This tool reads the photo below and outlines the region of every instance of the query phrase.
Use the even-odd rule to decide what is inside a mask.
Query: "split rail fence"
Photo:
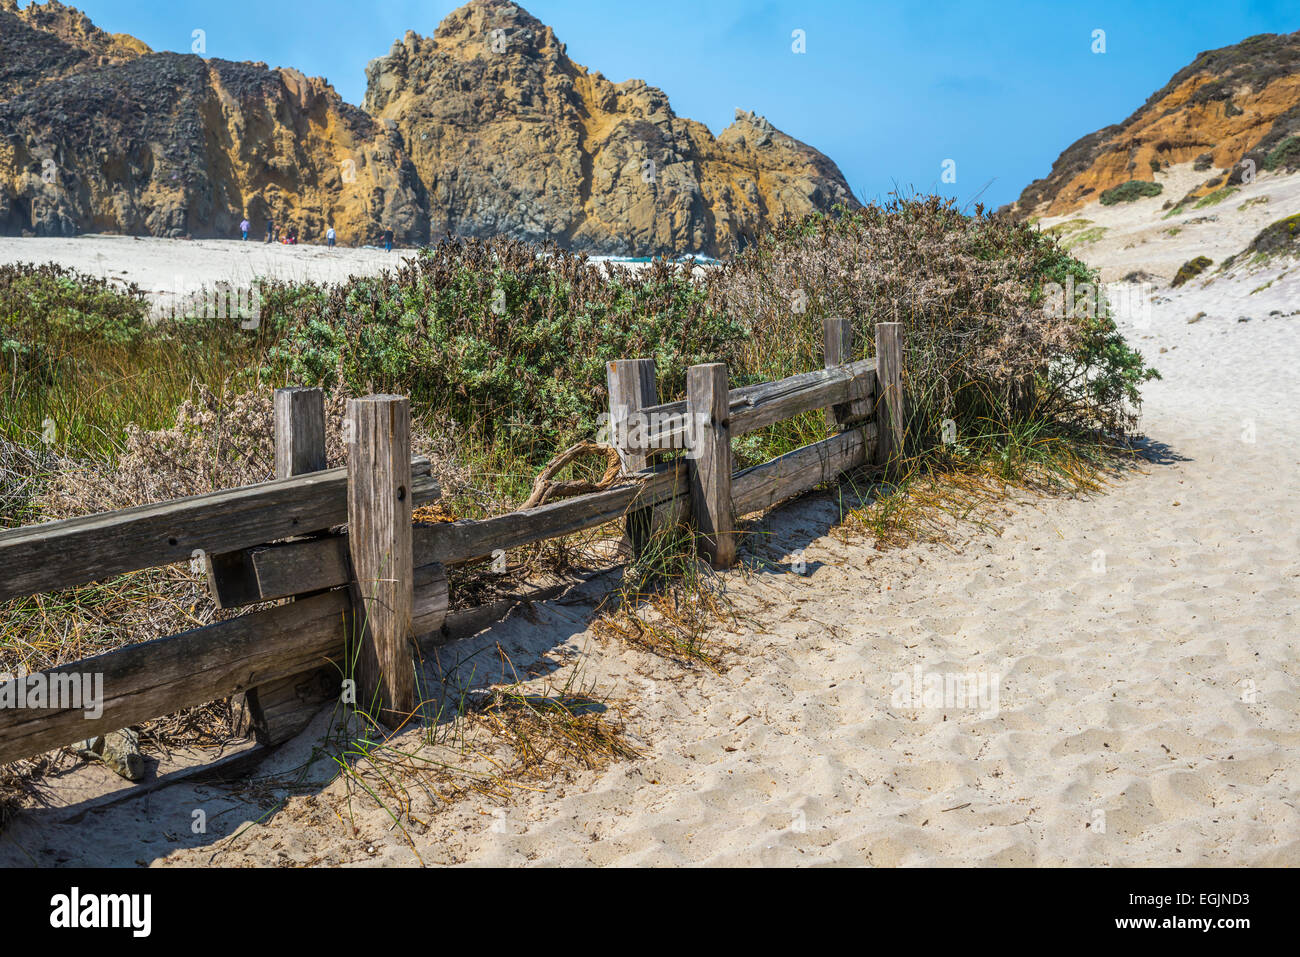
[[[429,461],[410,455],[410,407],[406,397],[377,395],[347,403],[347,468],[325,469],[325,417],[322,391],[292,387],[275,392],[275,480],[252,486],[0,532],[0,601],[100,581],[141,569],[201,558],[216,607],[229,610],[291,598],[285,603],[15,679],[51,689],[102,675],[102,711],[97,719],[50,696],[47,707],[0,707],[0,765],[228,696],[259,745],[275,745],[297,734],[350,675],[358,708],[394,728],[418,715],[417,670],[420,650],[446,640],[449,602],[446,567],[624,519],[633,548],[666,523],[693,523],[701,553],[716,568],[726,568],[736,561],[735,517],[764,510],[864,464],[887,464],[904,440],[902,325],[886,322],[875,326],[875,357],[853,362],[851,321],[835,318],[825,323],[825,368],[772,382],[730,390],[725,364],[691,366],[685,400],[660,404],[653,360],[622,360],[607,365],[611,433],[628,479],[612,488],[482,520],[413,526],[412,510],[441,497]],[[733,474],[731,439],[818,408],[825,411],[831,437]],[[670,461],[655,462],[661,448],[685,452]],[[17,688],[0,689],[0,702],[17,700]]]

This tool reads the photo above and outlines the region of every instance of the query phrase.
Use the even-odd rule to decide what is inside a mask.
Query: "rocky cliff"
[[[676,116],[664,92],[637,79],[616,83],[573,62],[551,29],[511,2],[473,2],[449,15],[430,39],[410,33],[368,68],[367,111],[397,125],[427,191],[432,233],[479,236],[502,233],[533,239],[553,238],[566,246],[600,252],[728,252],[784,216],[798,217],[842,203],[857,206],[838,168],[822,154],[780,132],[763,118],[738,110],[735,123],[717,138],[702,124]]]
[[[154,53],[137,40],[103,33],[76,11],[53,2],[19,11],[14,0],[0,0],[0,231],[60,235],[102,231],[163,236],[233,236],[244,214],[260,229],[270,214],[317,237],[330,220],[349,239],[374,238],[386,223],[415,239],[425,226],[420,185],[395,136],[362,111],[344,103],[327,84],[292,70],[170,53]]]
[[[1259,35],[1232,46],[1202,53],[1124,122],[1104,128],[1077,141],[1061,154],[1048,176],[1030,184],[1012,208],[1017,215],[1059,216],[1076,211],[1092,201],[1119,201],[1143,195],[1142,187],[1124,188],[1130,182],[1161,184],[1161,175],[1184,164],[1198,175],[1191,189],[1165,198],[1169,208],[1190,200],[1197,200],[1254,174],[1300,169],[1300,34]],[[1160,192],[1149,188],[1149,196]]]
[[[0,232],[62,235],[99,231],[171,236],[233,236],[244,214],[260,233],[268,215],[299,226],[305,239],[317,239],[331,222],[347,244],[372,240],[387,226],[404,242],[502,233],[594,252],[637,254],[694,252],[723,256],[780,219],[855,202],[838,168],[821,153],[783,134],[762,118],[739,110],[735,123],[716,138],[702,124],[675,116],[663,92],[636,79],[617,84],[572,62],[550,28],[507,0],[477,0],[449,15],[431,39],[409,34],[369,68],[365,110],[346,105],[328,84],[288,69],[153,51],[134,38],[108,34],[57,0],[19,10],[16,0],[0,0]]]

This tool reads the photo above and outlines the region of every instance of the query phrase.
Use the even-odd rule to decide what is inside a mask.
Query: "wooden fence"
[[[732,390],[724,364],[691,367],[685,400],[659,404],[653,360],[619,360],[608,365],[609,430],[628,479],[612,488],[486,519],[413,526],[411,511],[441,495],[428,461],[410,456],[408,399],[391,395],[349,400],[346,423],[347,468],[325,470],[324,396],[318,389],[281,389],[275,395],[275,480],[263,484],[113,512],[0,532],[0,601],[94,582],[142,569],[201,557],[215,604],[225,610],[284,599],[293,600],[179,634],[126,647],[10,681],[53,688],[102,675],[102,713],[90,719],[82,706],[0,707],[0,764],[229,696],[260,745],[275,745],[296,734],[327,700],[338,700],[344,674],[353,683],[355,706],[394,728],[419,711],[417,677],[419,649],[445,640],[449,603],[445,567],[624,519],[634,548],[664,524],[694,522],[702,555],[720,569],[735,563],[735,517],[765,509],[861,465],[887,462],[903,441],[902,331],[896,322],[875,326],[876,357],[851,362],[852,330],[849,319],[825,323],[825,369]],[[730,439],[818,408],[825,411],[831,437],[734,474]],[[657,450],[683,450],[671,461],[655,462]],[[17,700],[17,688],[0,688],[0,701]]]

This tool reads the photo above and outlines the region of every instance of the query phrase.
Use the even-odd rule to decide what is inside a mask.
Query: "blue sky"
[[[1179,0],[949,2],[941,0],[656,0],[527,0],[522,5],[554,29],[573,59],[617,81],[636,76],[666,91],[677,114],[705,122],[716,133],[730,123],[737,107],[758,111],[787,133],[813,145],[835,160],[860,199],[880,198],[897,187],[951,194],[964,203],[978,195],[992,207],[1012,200],[1076,138],[1125,118],[1200,51],[1232,44],[1252,34],[1300,30],[1300,4],[1294,0]],[[348,102],[362,102],[365,65],[409,29],[428,35],[457,2],[446,0],[150,0],[72,0],[105,30],[135,34],[155,49],[190,52],[192,30],[206,30],[207,55],[293,67],[328,78]],[[1094,30],[1105,30],[1105,53],[1092,53]],[[806,53],[792,52],[794,30],[805,31]],[[944,160],[954,160],[956,183],[942,182]]]

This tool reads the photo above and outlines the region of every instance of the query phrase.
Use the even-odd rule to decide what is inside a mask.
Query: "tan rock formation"
[[[388,227],[401,242],[420,243],[446,235],[511,235],[595,252],[727,254],[781,219],[856,203],[834,162],[753,114],[738,110],[735,123],[716,139],[703,124],[675,116],[663,92],[638,79],[616,84],[570,61],[553,31],[507,0],[476,0],[449,15],[431,39],[410,33],[368,68],[367,112],[345,104],[325,81],[284,68],[152,51],[131,37],[109,35],[57,0],[19,10],[15,0],[0,0],[0,232],[65,235],[101,231],[173,236],[232,236],[245,214],[260,234],[269,215],[315,241],[332,222],[344,243],[373,241]]]
[[[858,206],[837,167],[821,153],[783,134],[762,118],[738,110],[736,122],[716,139],[703,124],[676,116],[663,92],[637,79],[615,84],[569,59],[553,31],[509,0],[475,0],[449,15],[430,39],[410,32],[368,67],[367,110],[379,118],[396,122],[427,191],[432,235],[482,236],[501,233],[537,240],[551,238],[568,247],[606,253],[728,253],[784,216],[798,217],[839,204]]]
[[[1170,205],[1209,193],[1253,171],[1300,168],[1300,34],[1260,35],[1229,47],[1202,53],[1124,122],[1093,133],[1070,146],[1055,163],[1049,176],[1029,185],[1012,209],[1018,215],[1061,216],[1098,199],[1103,192],[1133,180],[1152,181],[1160,171],[1189,162],[1206,176],[1189,194],[1169,197]]]
[[[170,53],[152,53],[142,42],[98,31],[81,13],[53,2],[17,10],[14,0],[0,0],[0,232],[69,235],[91,231],[170,236],[236,236],[239,222],[247,214],[259,234],[271,213],[282,226],[296,223],[304,240],[319,239],[332,222],[344,242],[375,241],[387,225],[412,242],[426,235],[421,187],[395,136],[362,111],[344,103],[327,83],[292,70]]]

